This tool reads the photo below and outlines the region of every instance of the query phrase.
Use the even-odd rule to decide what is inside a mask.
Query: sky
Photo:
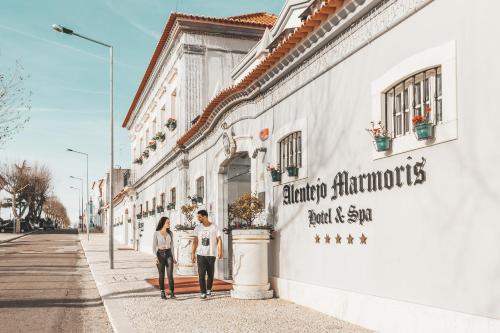
[[[72,221],[78,220],[78,191],[68,188],[72,186],[81,187],[79,182],[69,176],[85,178],[85,157],[77,154],[66,152],[66,147],[89,153],[89,188],[93,180],[103,178],[109,166],[109,76],[108,49],[73,36],[57,33],[50,28],[52,24],[57,23],[72,29],[76,32],[114,46],[114,64],[115,167],[127,168],[131,165],[127,132],[121,125],[170,13],[175,11],[192,14],[220,17],[263,11],[278,14],[284,4],[284,0],[98,0],[0,0],[0,73],[4,73],[15,66],[16,61],[20,62],[27,76],[26,87],[32,91],[30,119],[25,128],[0,148],[0,163],[10,163],[25,160],[32,163],[36,161],[49,166],[53,177],[53,192],[64,204]],[[5,209],[1,214],[4,218],[9,216]]]

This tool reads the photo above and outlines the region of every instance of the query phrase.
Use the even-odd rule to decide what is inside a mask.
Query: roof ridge
[[[246,18],[256,16],[268,15],[269,16],[277,17],[274,13],[264,12],[253,12],[255,13],[250,13],[239,15],[233,16],[229,16],[225,18],[231,19],[235,19]]]

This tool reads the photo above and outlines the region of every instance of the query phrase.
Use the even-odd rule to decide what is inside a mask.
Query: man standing
[[[213,281],[216,256],[220,259],[222,259],[222,237],[219,228],[208,220],[208,214],[206,210],[201,210],[197,212],[197,217],[200,224],[194,230],[196,237],[194,238],[192,250],[192,261],[193,263],[197,262],[201,295],[201,299],[203,300],[212,295],[211,292]],[[208,275],[207,281],[206,279],[206,275]]]

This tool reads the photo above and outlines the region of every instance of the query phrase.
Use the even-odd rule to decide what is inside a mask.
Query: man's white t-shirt
[[[198,239],[198,244],[196,252],[197,255],[206,256],[218,256],[218,244],[217,237],[222,237],[220,230],[213,222],[210,226],[206,227],[200,224],[193,230]]]

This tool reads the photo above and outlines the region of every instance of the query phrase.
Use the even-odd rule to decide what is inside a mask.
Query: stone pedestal
[[[251,229],[249,230],[232,230],[233,260],[233,289],[231,293],[232,298],[247,299],[267,299],[273,297],[273,292],[270,288],[268,272],[268,244],[270,239],[268,230]]]
[[[195,236],[193,230],[186,230],[184,231],[175,231],[175,235],[177,239],[176,243],[178,256],[177,259],[177,269],[176,274],[184,276],[189,275],[197,275],[196,263],[192,263],[192,256],[191,258],[193,240]]]

